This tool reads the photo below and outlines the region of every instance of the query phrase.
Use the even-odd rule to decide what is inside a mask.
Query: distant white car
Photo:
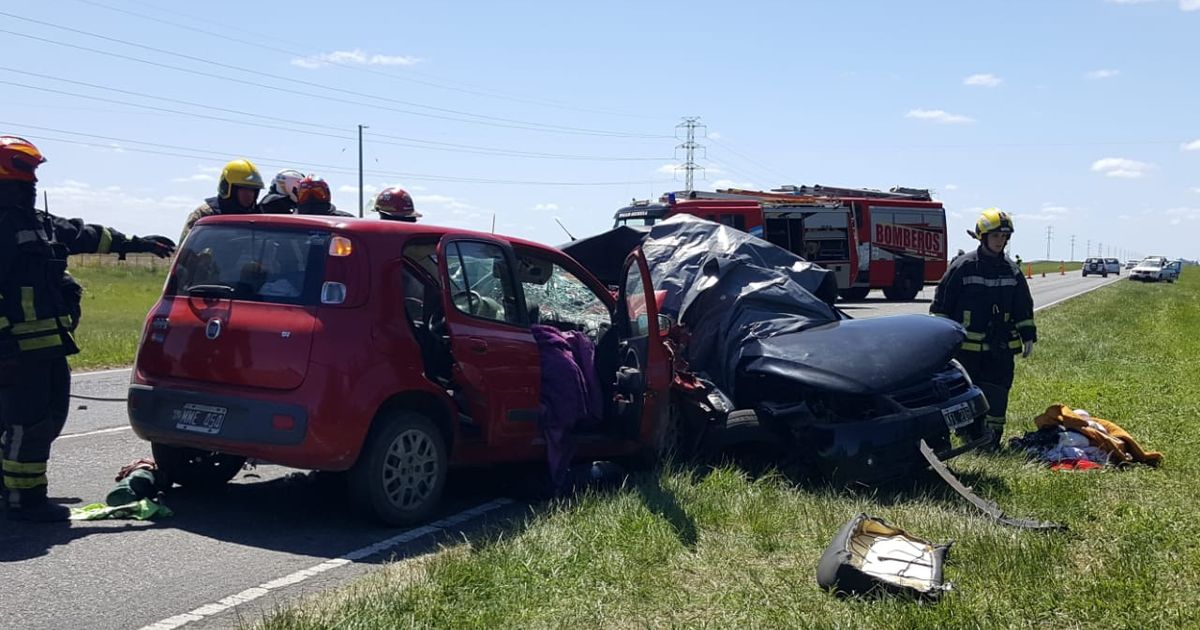
[[[1124,268],[1128,270],[1132,269],[1138,265],[1140,261],[1130,259],[1132,260],[1127,260],[1124,264]]]
[[[1129,280],[1139,280],[1143,282],[1157,282],[1164,279],[1163,272],[1166,264],[1166,259],[1161,257],[1152,257],[1143,260],[1129,272]],[[1174,281],[1178,274],[1170,279]]]
[[[1116,269],[1112,269],[1108,260],[1114,261],[1117,259],[1106,259],[1098,257],[1090,257],[1085,260],[1082,266],[1081,272],[1082,276],[1095,275],[1100,275],[1105,278],[1110,273],[1119,273],[1119,264],[1116,264]]]

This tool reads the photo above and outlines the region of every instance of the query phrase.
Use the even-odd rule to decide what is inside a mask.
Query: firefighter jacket
[[[1027,282],[1017,265],[1005,256],[989,256],[978,249],[953,259],[937,288],[930,309],[931,314],[952,319],[966,327],[966,337],[960,350],[971,352],[1020,353],[1024,341],[1037,341],[1032,299]]]
[[[72,333],[79,320],[82,289],[66,270],[68,255],[82,253],[108,253],[114,245],[124,242],[125,237],[118,232],[99,225],[84,224],[81,219],[63,219],[24,205],[10,204],[0,197],[0,360],[10,361],[31,358],[57,358],[78,352]]]
[[[189,214],[185,221],[184,227],[178,242],[182,244],[197,221],[206,216],[229,214],[254,214],[266,211],[258,204],[249,208],[240,207],[233,199],[222,199],[218,197],[212,197],[204,200],[204,202]]]

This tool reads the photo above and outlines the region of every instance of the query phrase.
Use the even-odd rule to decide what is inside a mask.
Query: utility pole
[[[1072,233],[1070,242],[1071,244],[1071,256],[1069,260],[1072,261],[1074,260],[1074,252],[1075,240],[1076,236]]]
[[[1085,258],[1090,257],[1090,239],[1088,239],[1087,242],[1087,248],[1085,256]]]
[[[682,122],[676,126],[677,130],[681,128],[686,129],[686,140],[676,147],[678,157],[678,150],[683,148],[686,152],[686,158],[684,163],[678,167],[685,171],[685,190],[690,193],[694,188],[694,172],[704,169],[695,163],[695,153],[697,148],[703,149],[702,145],[695,142],[695,132],[697,128],[706,129],[706,125],[699,123],[700,117],[684,117]],[[679,137],[677,132],[675,137]]]
[[[1047,248],[1046,259],[1047,261],[1051,260],[1050,251],[1051,244],[1052,238],[1052,226],[1048,225],[1046,229]]]
[[[358,128],[358,212],[359,219],[364,216],[363,163],[363,129],[370,128],[365,125],[359,123]]]
[[[1104,250],[1102,242],[1098,242],[1098,257],[1103,257],[1104,255]]]

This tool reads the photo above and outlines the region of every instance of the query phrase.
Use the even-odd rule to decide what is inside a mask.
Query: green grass
[[[1200,542],[1194,531],[1200,516],[1195,497],[1200,481],[1200,375],[1200,273],[1188,270],[1176,285],[1121,282],[1038,314],[1041,339],[1031,360],[1018,360],[1017,382],[1010,406],[1009,435],[1032,429],[1032,418],[1052,403],[1064,402],[1123,425],[1148,448],[1165,452],[1163,467],[1060,474],[1013,456],[966,455],[951,464],[967,482],[1014,514],[1068,523],[1069,533],[1029,533],[996,525],[936,483],[901,492],[847,494],[829,489],[798,489],[776,475],[752,480],[736,470],[722,469],[706,476],[671,468],[644,474],[615,495],[585,495],[537,509],[523,521],[489,539],[460,542],[434,557],[390,566],[334,593],[314,598],[262,621],[265,628],[518,627],[642,627],[653,626],[883,628],[1200,627]],[[817,589],[814,576],[817,560],[839,526],[858,512],[868,512],[934,541],[955,540],[945,576],[956,586],[939,604],[922,604],[899,599],[839,600]]]
[[[81,323],[75,334],[81,352],[70,359],[73,370],[81,370],[130,365],[133,361],[145,316],[161,293],[166,273],[166,268],[153,269],[135,266],[103,266],[99,267],[71,267],[70,271],[84,287]]]

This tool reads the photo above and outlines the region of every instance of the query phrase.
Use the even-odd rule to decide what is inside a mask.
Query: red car
[[[576,435],[580,457],[606,458],[665,447],[672,373],[644,258],[635,253],[626,263],[628,279],[617,296],[562,251],[522,240],[450,228],[397,222],[277,215],[205,217],[183,243],[161,297],[147,317],[130,386],[128,412],[135,433],[152,443],[153,456],[172,482],[187,486],[221,485],[231,480],[248,458],[304,469],[348,471],[352,497],[368,512],[390,524],[408,523],[430,515],[442,491],[449,465],[546,460],[546,446],[539,430],[540,353],[529,326],[536,322],[582,332],[593,341],[605,408],[601,423]]]

